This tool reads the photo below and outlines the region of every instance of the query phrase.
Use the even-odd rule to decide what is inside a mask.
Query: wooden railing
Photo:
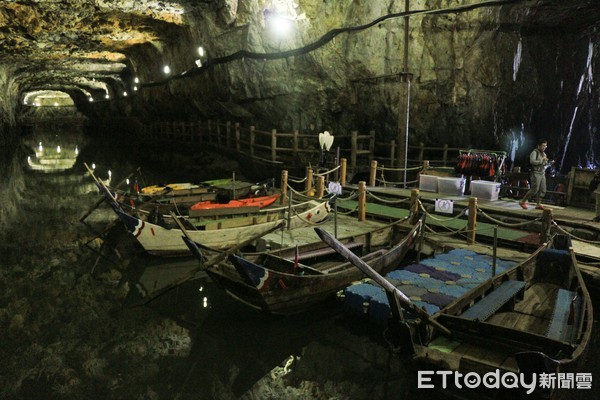
[[[321,154],[317,133],[301,133],[298,129],[291,132],[281,132],[275,129],[261,130],[254,126],[243,126],[238,123],[210,120],[194,122],[157,122],[143,126],[142,134],[145,139],[177,141],[188,143],[203,143],[245,154],[252,158],[272,162],[294,163],[318,159]],[[395,141],[385,142],[376,141],[376,132],[371,130],[368,134],[352,131],[348,133],[333,133],[335,138],[334,148],[340,147],[340,156],[348,158],[350,169],[354,170],[358,167],[368,168],[371,161],[376,157],[382,165],[393,167],[397,165],[398,149]],[[417,145],[410,145],[407,162],[409,167],[422,165],[424,160],[429,160],[431,167],[446,166],[453,166],[459,154],[459,148],[451,148],[447,144],[441,147],[429,147],[421,143]]]
[[[408,149],[407,166],[409,167],[422,165],[424,160],[428,160],[431,167],[443,167],[454,166],[460,152],[460,148],[452,148],[445,144],[441,147],[427,147],[422,141],[417,145],[409,145]],[[375,142],[375,148],[374,157],[381,163],[392,168],[397,166],[397,161],[399,158],[397,153],[398,147],[394,139],[389,142]]]
[[[273,162],[288,162],[300,159],[318,159],[321,154],[317,133],[308,134],[295,130],[291,132],[280,132],[275,129],[267,131],[258,129],[254,126],[244,127],[238,123],[215,121],[210,120],[205,122],[160,122],[144,125],[141,133],[144,139],[177,141],[188,143],[203,143],[245,154],[253,158]],[[346,155],[350,154],[350,165],[353,169],[360,165],[368,165],[373,156],[375,148],[375,132],[371,130],[370,134],[360,134],[356,130],[346,134],[334,134],[335,139],[334,148],[340,147],[340,154]]]

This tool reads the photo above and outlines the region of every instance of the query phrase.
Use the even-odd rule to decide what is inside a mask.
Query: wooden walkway
[[[527,231],[524,227],[519,229],[501,226],[487,219],[484,215],[478,214],[476,230],[477,241],[489,243],[468,245],[464,236],[443,234],[443,229],[454,231],[466,227],[466,219],[453,219],[452,215],[431,212],[432,216],[427,219],[427,225],[441,228],[438,233],[428,233],[429,238],[456,248],[470,248],[478,252],[490,252],[489,244],[493,241],[494,229],[497,225],[497,236],[499,243],[512,243],[513,250],[505,249],[511,259],[518,260],[525,258],[538,242],[539,233]],[[594,286],[600,287],[600,223],[594,222],[595,211],[574,207],[562,207],[554,205],[543,205],[552,210],[553,218],[557,225],[571,234],[574,250],[578,257],[582,271],[592,280]],[[542,211],[536,210],[533,206],[526,210],[521,209],[517,200],[503,198],[496,201],[478,200],[478,206],[480,210],[496,219],[501,219],[512,224],[527,221],[540,225],[535,220],[541,217]],[[384,205],[375,203],[367,197],[367,215],[371,218],[377,219],[381,218],[388,219],[402,218],[408,215],[408,203]],[[469,206],[469,196],[446,196],[431,192],[419,191],[421,202],[426,209],[433,208],[436,199],[440,198],[452,200],[454,204],[454,216]],[[411,189],[376,187],[367,187],[367,191],[379,198],[398,202],[402,199],[410,199]],[[355,210],[358,202],[350,200],[338,201],[338,207],[342,210]],[[345,190],[357,190],[358,186],[346,185]]]

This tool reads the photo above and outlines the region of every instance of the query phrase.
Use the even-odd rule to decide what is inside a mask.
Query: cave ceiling
[[[229,1],[221,0],[135,1],[113,0],[82,1],[74,0],[31,0],[27,1],[0,1],[0,64],[8,65],[23,92],[44,89],[70,92],[102,90],[116,80],[130,64],[130,54],[144,45],[160,48],[161,43],[167,42],[189,27],[199,15],[217,10]],[[567,1],[539,0],[535,1],[513,1],[503,15],[514,16],[500,22],[500,27],[518,23],[524,30],[576,30],[584,33],[598,28],[600,17],[596,0],[573,0]],[[478,1],[464,1],[459,4],[472,4]],[[433,2],[439,7],[445,2]]]

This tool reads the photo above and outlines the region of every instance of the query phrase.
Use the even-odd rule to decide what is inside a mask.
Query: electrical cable
[[[316,41],[302,47],[281,52],[267,53],[258,53],[245,50],[241,50],[226,56],[209,59],[200,67],[194,68],[158,81],[142,83],[140,87],[150,87],[163,85],[172,80],[176,80],[198,75],[218,65],[229,63],[236,60],[247,58],[261,60],[274,60],[303,55],[307,54],[318,49],[331,41],[337,36],[343,33],[352,32],[356,32],[368,29],[386,20],[402,17],[422,15],[433,15],[466,12],[481,8],[501,6],[524,1],[525,0],[491,0],[478,3],[436,10],[417,10],[392,13],[382,16],[366,24],[342,28],[336,28],[326,33]]]

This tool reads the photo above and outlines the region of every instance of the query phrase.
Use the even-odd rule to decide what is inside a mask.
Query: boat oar
[[[320,227],[316,227],[315,230],[319,237],[333,249],[381,286],[400,304],[390,305],[392,307],[397,307],[401,306],[419,315],[426,323],[431,325],[445,335],[451,335],[450,331],[438,322],[430,318],[429,314],[424,310],[417,306],[405,295],[397,288],[384,278],[359,257],[351,251],[329,233]]]

